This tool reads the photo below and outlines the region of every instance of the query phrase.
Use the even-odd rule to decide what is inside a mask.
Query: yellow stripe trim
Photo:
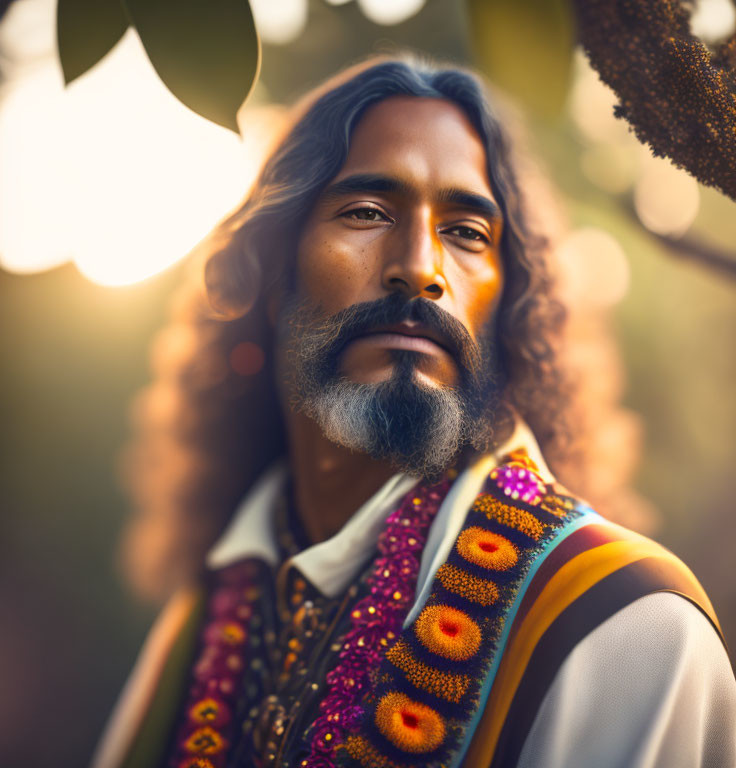
[[[707,596],[690,570],[674,555],[655,542],[611,523],[622,540],[607,543],[581,553],[561,567],[544,588],[522,623],[516,636],[503,657],[482,717],[465,758],[464,765],[488,765],[492,759],[503,724],[516,691],[532,654],[543,634],[563,611],[590,588],[610,574],[634,562],[650,557],[669,561],[692,580],[697,599],[715,622],[715,613]]]

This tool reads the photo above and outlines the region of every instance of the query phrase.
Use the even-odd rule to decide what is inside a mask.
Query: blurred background
[[[574,353],[600,369],[600,386],[629,411],[632,459],[624,464],[645,503],[618,499],[618,518],[667,545],[690,565],[712,598],[732,646],[736,645],[736,582],[733,575],[734,507],[736,324],[733,259],[736,255],[736,204],[643,148],[611,111],[616,99],[573,47],[574,28],[561,3],[493,2],[494,14],[469,20],[477,3],[439,0],[251,0],[264,51],[260,80],[239,119],[244,140],[187,110],[164,88],[151,68],[135,32],[129,31],[99,65],[64,90],[56,49],[53,0],[0,2],[0,473],[2,528],[0,539],[0,759],[1,766],[84,766],[157,609],[131,594],[117,566],[117,545],[129,511],[116,471],[133,396],[149,380],[149,345],[187,268],[186,254],[247,191],[280,115],[279,109],[341,67],[371,52],[410,49],[479,68],[517,101],[526,120],[529,143],[555,187],[552,195],[538,197],[540,208],[553,199],[559,226],[556,258],[565,294],[582,310],[572,329]],[[733,32],[736,16],[730,0],[700,0],[691,24],[699,36],[713,42]],[[591,348],[588,331],[597,322],[609,327],[607,343]],[[616,450],[617,442],[601,422],[600,450]]]

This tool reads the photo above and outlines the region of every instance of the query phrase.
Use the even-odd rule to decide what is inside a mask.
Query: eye
[[[490,242],[489,237],[481,231],[471,227],[463,225],[457,225],[443,230],[443,233],[453,235],[459,237],[464,240],[470,241],[479,244],[489,244]]]
[[[389,222],[392,220],[378,208],[364,206],[351,209],[342,213],[341,217],[357,222]]]

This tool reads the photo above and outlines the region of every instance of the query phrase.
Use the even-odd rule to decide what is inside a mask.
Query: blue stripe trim
[[[582,514],[555,531],[555,535],[544,545],[541,551],[537,554],[517,592],[516,598],[508,610],[490,669],[479,692],[479,704],[466,730],[462,743],[451,764],[451,768],[457,768],[461,765],[482,716],[505,649],[508,638],[517,613],[527,589],[538,570],[547,557],[563,540],[576,531],[589,525],[604,522],[603,518],[589,507],[577,507]]]

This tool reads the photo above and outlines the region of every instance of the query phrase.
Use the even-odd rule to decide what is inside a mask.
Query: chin
[[[401,352],[401,356],[395,363],[392,374],[387,380],[371,383],[352,381],[344,375],[327,384],[321,391],[312,395],[305,404],[307,411],[317,421],[327,438],[347,448],[389,461],[398,469],[414,476],[435,477],[450,466],[466,442],[468,420],[462,399],[456,390],[438,383],[418,370],[412,353]]]

